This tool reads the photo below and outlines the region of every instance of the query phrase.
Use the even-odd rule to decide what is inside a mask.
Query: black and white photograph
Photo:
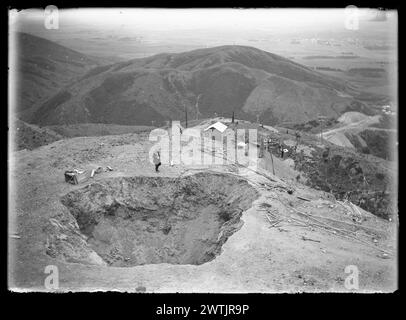
[[[53,5],[30,8],[8,8],[8,159],[7,272],[9,292],[122,292],[144,294],[179,293],[247,294],[342,293],[355,294],[392,293],[398,291],[398,10],[349,6],[338,8],[203,8],[91,7],[63,8]],[[250,305],[208,305],[202,310],[165,304],[153,311],[157,315],[176,315],[187,318],[194,312],[227,316],[247,314]]]

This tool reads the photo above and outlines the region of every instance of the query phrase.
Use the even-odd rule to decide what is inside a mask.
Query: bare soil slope
[[[19,290],[44,290],[45,268],[48,264],[58,266],[60,291],[77,290],[125,290],[135,292],[141,285],[149,292],[286,292],[309,291],[348,291],[344,285],[346,277],[345,269],[349,264],[359,267],[359,291],[393,291],[396,287],[396,223],[383,220],[359,208],[359,213],[339,204],[325,192],[315,190],[295,181],[274,176],[264,169],[254,170],[230,165],[204,166],[162,166],[159,174],[154,172],[153,166],[148,160],[148,151],[152,144],[148,142],[146,134],[128,134],[123,136],[82,137],[58,141],[31,151],[26,150],[15,153],[10,162],[10,177],[13,184],[9,194],[10,199],[9,226],[10,237],[9,266],[10,287]],[[104,187],[114,178],[120,189],[125,181],[144,177],[152,183],[159,177],[166,179],[205,179],[216,172],[229,177],[229,181],[243,179],[242,185],[249,184],[258,194],[257,198],[242,207],[240,229],[229,236],[216,258],[200,265],[188,264],[160,263],[121,267],[105,264],[86,243],[91,240],[80,229],[80,216],[76,216],[60,201],[69,195],[82,194],[79,190],[86,188]],[[63,173],[66,169],[78,168],[90,170],[99,166],[111,166],[114,171],[102,172],[79,185],[65,184]],[[107,225],[100,224],[95,230],[108,244],[108,232],[114,224],[114,219]],[[101,204],[107,197],[121,201],[114,193],[104,194],[95,195],[95,203]],[[52,248],[66,248],[65,255],[52,255]],[[226,191],[227,182],[218,184],[216,189]],[[230,189],[226,196],[232,198],[240,195]],[[76,255],[77,261],[69,261],[67,254]],[[159,221],[150,231],[156,232],[160,225]],[[120,231],[124,221],[120,220],[116,226]],[[189,197],[194,197],[197,193],[191,192]],[[152,193],[147,199],[155,199]],[[124,216],[129,212],[121,211]],[[103,239],[94,237],[98,242]],[[213,196],[220,196],[217,191]],[[310,201],[301,200],[299,196]]]

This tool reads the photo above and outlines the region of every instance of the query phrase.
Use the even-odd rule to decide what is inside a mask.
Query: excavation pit
[[[64,195],[61,200],[75,219],[81,235],[94,260],[95,255],[105,265],[119,267],[128,267],[137,265],[167,263],[200,265],[213,259],[221,253],[221,248],[230,236],[241,228],[243,223],[240,219],[243,211],[247,210],[258,195],[254,188],[242,179],[228,174],[206,173],[199,173],[181,178],[157,177],[124,177],[107,179],[84,187]],[[65,253],[61,255],[69,262],[69,254]],[[54,244],[53,248],[62,246]]]

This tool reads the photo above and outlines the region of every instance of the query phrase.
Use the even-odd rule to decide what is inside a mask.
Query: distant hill
[[[254,48],[242,46],[222,46],[175,54],[161,54],[146,58],[132,60],[95,68],[70,85],[66,86],[49,99],[31,109],[27,116],[27,121],[47,125],[86,123],[110,123],[128,125],[153,125],[163,125],[167,119],[182,120],[187,109],[189,120],[199,117],[230,116],[234,110],[240,119],[255,120],[258,115],[262,123],[270,125],[287,122],[306,122],[320,115],[336,118],[345,111],[360,111],[367,114],[371,113],[368,106],[352,97],[358,93],[344,81],[325,75],[277,55]]]
[[[22,111],[31,107],[43,99],[48,98],[64,86],[70,83],[72,79],[85,73],[90,69],[100,64],[95,58],[91,58],[83,54],[60,45],[54,42],[28,34],[18,32],[15,35],[17,49],[16,54],[16,70],[10,70],[15,76],[17,88],[16,97],[16,111]]]

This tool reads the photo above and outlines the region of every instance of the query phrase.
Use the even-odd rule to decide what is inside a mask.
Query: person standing
[[[299,132],[297,130],[295,133],[296,139],[296,143],[294,148],[296,149],[294,149],[296,154],[297,151],[297,148],[299,144],[301,136]]]
[[[326,147],[326,148],[322,154],[322,157],[325,163],[326,161],[327,163],[328,159],[330,152],[330,147]]]
[[[154,152],[153,157],[153,161],[155,165],[155,171],[158,172],[159,172],[159,167],[161,164],[160,155],[160,151],[158,150]]]
[[[284,149],[282,144],[280,141],[279,146],[280,156],[283,160],[284,153]]]
[[[272,142],[270,137],[268,137],[267,142],[267,151],[270,152],[271,150],[271,142]]]
[[[298,144],[301,137],[300,133],[297,131],[295,133],[296,141]]]

